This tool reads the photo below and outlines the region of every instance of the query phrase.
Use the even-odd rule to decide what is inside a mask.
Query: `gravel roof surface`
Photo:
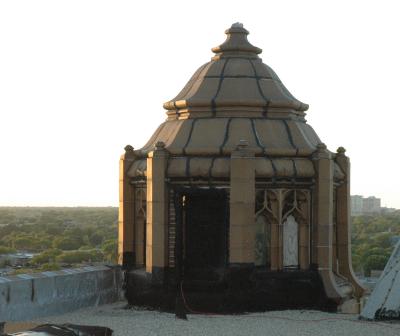
[[[379,335],[392,336],[400,336],[400,323],[358,321],[358,315],[351,315],[313,311],[279,311],[238,315],[188,315],[188,321],[177,319],[173,314],[135,309],[125,309],[126,304],[122,302],[113,304],[85,309],[66,314],[35,320],[34,323],[70,323],[105,326],[114,329],[114,336],[171,335],[191,335],[195,336],[206,335],[227,335],[231,336],[235,335],[292,336],[319,336],[323,335],[332,336],[358,336]]]

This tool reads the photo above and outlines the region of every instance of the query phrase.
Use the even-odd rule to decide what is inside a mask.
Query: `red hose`
[[[187,303],[184,293],[183,288],[183,279],[180,284],[181,296],[182,297],[185,308],[191,313],[193,314],[197,314],[211,316],[223,316],[223,314],[214,313],[206,312],[196,311],[190,308],[188,304]]]

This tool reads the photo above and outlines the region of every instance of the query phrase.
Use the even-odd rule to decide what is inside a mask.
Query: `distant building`
[[[36,254],[31,253],[19,252],[18,253],[6,254],[0,255],[0,262],[4,262],[6,261],[9,265],[13,267],[20,266],[24,266],[28,264],[35,255]]]
[[[352,195],[351,198],[351,213],[353,216],[362,215],[369,215],[381,213],[381,199],[374,196],[366,197],[364,197],[360,195]]]
[[[395,208],[381,207],[381,212],[382,214],[386,214],[393,213],[397,211],[397,209]]]
[[[351,213],[353,216],[360,215],[363,213],[363,196],[359,195],[352,195],[351,198]]]
[[[363,213],[366,214],[380,213],[381,207],[381,199],[373,196],[369,196],[371,197],[364,198],[363,201]]]

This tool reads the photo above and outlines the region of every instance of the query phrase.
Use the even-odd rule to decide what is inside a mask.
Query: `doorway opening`
[[[194,188],[181,190],[178,198],[180,201],[180,209],[176,209],[181,212],[181,221],[180,225],[181,235],[177,235],[182,241],[176,245],[181,247],[181,251],[177,251],[182,257],[182,274],[186,279],[205,280],[216,280],[219,278],[218,271],[227,264],[228,256],[227,250],[229,213],[228,196],[226,190],[212,188],[208,189]]]

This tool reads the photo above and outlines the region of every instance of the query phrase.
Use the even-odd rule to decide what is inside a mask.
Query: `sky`
[[[345,147],[351,159],[351,194],[381,197],[383,206],[400,208],[400,160],[398,151],[400,127],[400,107],[397,100],[400,94],[400,22],[398,18],[400,3],[394,0],[366,1],[294,1],[251,1],[189,1],[103,1],[99,0],[35,1],[1,0],[0,5],[0,206],[118,206],[118,159],[127,143],[139,149],[166,117],[162,104],[175,96],[199,66],[209,61],[213,54],[210,49],[226,40],[224,32],[233,22],[242,22],[250,32],[249,41],[264,50],[260,57],[273,69],[296,98],[310,105],[306,119],[332,152],[339,146]]]

